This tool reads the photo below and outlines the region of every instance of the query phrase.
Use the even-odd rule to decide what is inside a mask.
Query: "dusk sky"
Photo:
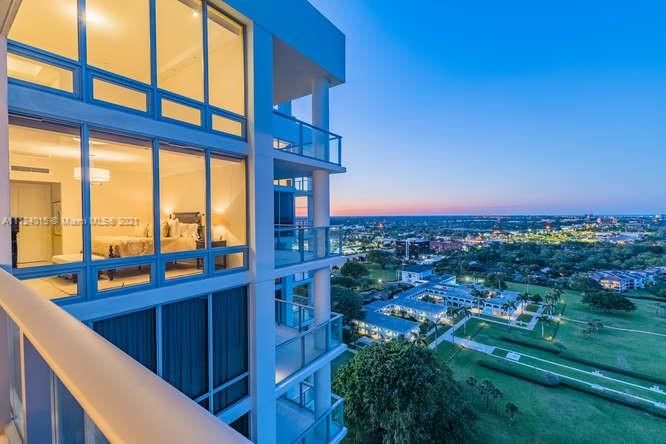
[[[343,136],[343,162],[349,173],[332,178],[332,209],[336,215],[393,214],[489,214],[654,213],[666,210],[666,1],[569,1],[547,2],[521,1],[412,1],[407,3],[387,0],[310,0],[347,35],[347,83],[331,91],[331,130]],[[294,106],[298,116],[310,105],[302,101]]]

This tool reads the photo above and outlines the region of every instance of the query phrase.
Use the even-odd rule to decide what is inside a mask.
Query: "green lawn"
[[[469,376],[474,376],[477,380],[490,379],[501,389],[504,395],[500,403],[499,411],[503,410],[501,406],[510,401],[518,405],[522,413],[514,425],[510,426],[503,415],[499,415],[479,410],[479,418],[475,424],[471,442],[476,443],[518,444],[527,443],[561,443],[565,442],[586,443],[597,443],[601,442],[643,444],[658,442],[658,436],[663,436],[664,420],[642,412],[563,387],[549,388],[534,384],[479,366],[476,362],[480,356],[478,352],[467,350],[460,350],[449,364],[456,378],[464,381]]]
[[[472,442],[481,443],[556,443],[570,441],[574,438],[576,443],[616,442],[621,443],[650,443],[660,441],[655,437],[662,436],[665,422],[661,418],[563,387],[549,388],[540,386],[479,366],[476,362],[483,354],[444,343],[437,350],[438,356],[451,367],[456,378],[462,381],[473,375],[477,380],[490,379],[504,392],[499,411],[507,401],[515,402],[523,413],[513,426],[508,425],[505,416],[480,411]],[[583,337],[579,323],[563,320],[555,337],[567,347],[567,351],[583,357],[649,374],[666,377],[666,338],[640,333],[603,329],[591,338]],[[581,294],[565,290],[563,297],[566,303],[566,316],[578,320],[597,319],[617,327],[666,333],[666,320],[655,315],[654,302],[635,300],[637,311],[617,314],[594,312],[580,302]],[[467,332],[472,333],[476,341],[589,371],[594,369],[563,359],[554,354],[499,340],[500,335],[520,335],[541,341],[541,321],[532,332],[473,319],[467,326]],[[595,383],[595,377],[523,356],[520,361]],[[606,386],[656,400],[664,396],[608,380]],[[605,373],[614,378],[647,387],[653,384],[616,374]],[[549,288],[530,285],[529,292],[544,294]],[[545,337],[552,336],[555,328],[554,324],[545,324]],[[510,289],[524,291],[524,284],[509,284]],[[495,355],[504,357],[506,350],[496,350]]]
[[[368,263],[370,264],[365,264],[368,269],[370,273],[368,277],[374,280],[378,280],[380,279],[384,282],[395,281],[397,274],[397,269],[395,268],[387,267],[386,269],[382,269],[379,265],[372,263]]]

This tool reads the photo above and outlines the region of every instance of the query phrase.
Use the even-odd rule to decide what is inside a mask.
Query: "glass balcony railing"
[[[342,342],[342,316],[338,314],[333,314],[329,320],[281,343],[276,346],[276,384],[280,383],[328,352],[339,346]]]
[[[342,234],[338,227],[309,227],[287,226],[276,226],[274,233],[275,267],[282,267],[334,256],[338,256],[342,254]]]
[[[310,306],[300,304],[293,302],[277,299],[275,301],[275,322],[278,329],[283,328],[299,333],[307,329],[307,327],[311,325],[314,320],[314,308]]]
[[[288,391],[278,399],[277,404],[278,421],[277,440],[278,444],[296,444],[327,443],[334,440],[339,441],[341,434],[345,429],[344,424],[344,400],[333,394],[331,398],[331,406],[318,417],[315,412],[315,389],[311,383],[304,381]]]
[[[337,135],[301,121],[290,116],[274,111],[273,128],[274,126],[274,149],[283,150],[303,156],[332,163],[337,165],[341,165],[341,136]]]

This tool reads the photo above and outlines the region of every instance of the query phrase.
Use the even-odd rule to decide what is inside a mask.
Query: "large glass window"
[[[204,152],[162,144],[160,148],[159,157],[160,192],[160,230],[161,252],[165,253],[205,248],[205,234],[206,188],[205,159]]]
[[[80,138],[78,129],[46,124],[32,127],[22,125],[22,120],[12,119],[9,130],[10,190],[12,225],[12,262],[14,267],[25,267],[82,261],[82,227]]]
[[[19,10],[8,35],[9,39],[72,59],[78,60],[78,49],[77,0],[22,0]]]
[[[156,0],[157,65],[158,87],[203,102],[203,27],[201,15],[201,2],[196,0]]]
[[[196,298],[164,306],[162,310],[162,338],[163,356],[162,360],[163,378],[191,398],[196,398],[209,391],[208,378],[208,333],[207,298]]]
[[[211,200],[212,247],[246,245],[246,169],[244,160],[212,154],[210,162]]]
[[[153,193],[152,152],[150,142],[123,137],[92,133],[89,144],[90,160],[91,235],[92,259],[128,257],[147,255],[154,253],[153,223]],[[149,270],[137,268],[137,274],[148,274]]]
[[[74,91],[74,77],[72,71],[47,63],[8,52],[7,57],[7,73],[9,77],[64,91],[71,93]]]
[[[241,115],[245,115],[245,79],[244,56],[244,44],[243,27],[218,11],[215,8],[208,6],[208,64],[209,86],[209,102],[213,105]]]
[[[134,359],[152,371],[156,372],[156,329],[155,309],[149,309],[99,321],[94,322],[94,330],[110,342],[122,350]]]
[[[89,64],[144,83],[150,83],[150,23],[149,0],[86,0],[86,29],[88,60]]]

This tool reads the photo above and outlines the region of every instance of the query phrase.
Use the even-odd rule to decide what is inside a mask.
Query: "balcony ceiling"
[[[333,87],[343,82],[331,75],[318,65],[292,47],[277,38],[273,38],[273,44],[274,66],[274,104],[296,99],[311,94],[313,80],[319,78],[324,77],[328,78]]]

